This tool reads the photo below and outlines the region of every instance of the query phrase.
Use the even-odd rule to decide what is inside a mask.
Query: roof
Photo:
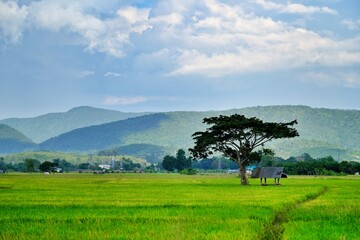
[[[103,169],[109,169],[112,167],[110,165],[106,164],[99,164],[99,167]]]
[[[262,168],[255,168],[252,172],[251,178],[281,178],[284,170],[284,167],[264,167]]]
[[[246,170],[253,170],[257,167],[254,165],[249,165],[251,166],[246,166]]]

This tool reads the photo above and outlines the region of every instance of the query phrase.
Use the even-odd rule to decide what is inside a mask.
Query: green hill
[[[90,107],[76,107],[64,113],[51,113],[32,118],[12,118],[1,120],[0,123],[3,123],[12,127],[23,133],[35,142],[38,143],[42,142],[50,138],[75,129],[95,125],[116,121],[138,116],[144,115],[144,113],[126,113]]]
[[[166,150],[164,147],[158,146],[151,144],[131,144],[129,145],[116,147],[106,150],[100,151],[97,155],[104,156],[105,156],[128,155],[138,157],[146,160],[146,161],[150,163],[154,163],[162,161],[162,159],[166,154]]]
[[[186,149],[194,144],[191,136],[195,131],[204,130],[206,126],[202,123],[202,119],[209,116],[226,115],[237,113],[257,117],[265,121],[285,122],[297,119],[299,123],[296,127],[300,133],[300,137],[295,139],[274,141],[270,145],[279,156],[286,157],[301,154],[305,152],[311,152],[313,157],[320,157],[328,155],[333,155],[335,159],[344,160],[360,160],[360,111],[356,110],[317,109],[304,106],[271,106],[267,107],[255,107],[222,111],[198,112],[173,112],[158,114],[153,114],[125,120],[75,130],[46,141],[39,146],[43,149],[62,151],[80,151],[103,150],[113,147],[134,144],[150,144],[163,147],[169,151],[175,152],[178,148]]]
[[[34,148],[36,145],[30,139],[20,132],[13,128],[9,126],[4,124],[0,124],[0,153],[7,153],[23,151],[29,149]]]
[[[95,151],[105,149],[114,146],[122,145],[124,140],[128,135],[139,132],[146,132],[147,129],[158,128],[160,122],[165,120],[168,118],[166,114],[152,114],[143,116],[114,122],[106,124],[99,125],[77,129],[50,139],[40,144],[39,147],[42,150],[69,151],[78,151],[82,152],[91,151]]]

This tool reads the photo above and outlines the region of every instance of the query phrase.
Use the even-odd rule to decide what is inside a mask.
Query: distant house
[[[104,165],[99,165],[99,167],[105,170],[107,170],[111,169],[111,166],[108,164],[102,164]]]
[[[4,174],[4,170],[0,170],[0,174]]]

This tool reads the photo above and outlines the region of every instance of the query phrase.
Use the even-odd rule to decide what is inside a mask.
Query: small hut
[[[280,185],[280,178],[287,178],[287,175],[282,171],[284,171],[284,167],[264,167],[260,168],[256,168],[252,171],[251,178],[260,178],[260,183],[261,185],[267,185],[266,180],[268,178],[274,178],[275,184],[276,185]],[[263,178],[264,180],[264,184],[263,183]]]

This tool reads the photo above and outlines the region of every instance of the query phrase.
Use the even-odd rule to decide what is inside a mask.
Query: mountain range
[[[7,152],[7,153],[23,151],[32,149],[36,147],[36,144],[34,143],[27,137],[19,131],[9,126],[4,124],[0,124],[0,153],[3,152]]]
[[[11,118],[0,120],[0,122],[16,129],[36,143],[40,143],[50,138],[75,129],[95,125],[126,119],[133,117],[144,115],[144,113],[127,113],[116,111],[97,108],[86,106],[77,107],[63,113],[50,113],[32,118]]]
[[[149,113],[137,113],[129,114],[106,110],[84,107],[73,109],[63,115],[71,116],[72,119],[78,119],[77,124],[80,128],[67,131],[63,130],[74,127],[70,120],[56,121],[52,119],[52,123],[45,121],[44,115],[23,122],[22,129],[33,128],[32,132],[38,131],[38,137],[47,135],[51,137],[37,145],[34,149],[50,151],[82,152],[115,151],[122,147],[132,146],[131,150],[136,157],[136,146],[142,146],[142,155],[146,155],[143,150],[150,151],[146,154],[151,155],[151,149],[163,149],[165,153],[173,153],[180,148],[186,149],[192,146],[193,142],[191,136],[194,132],[203,130],[207,127],[202,122],[204,117],[233,114],[238,113],[250,117],[254,116],[268,122],[287,122],[296,119],[299,124],[295,126],[300,134],[299,138],[273,141],[268,146],[275,150],[276,155],[283,157],[298,156],[306,152],[315,157],[319,157],[331,155],[338,160],[360,160],[360,110],[345,110],[314,108],[303,106],[269,106],[265,107],[253,107],[220,111],[194,112],[183,111],[179,112]],[[100,118],[104,121],[111,119],[106,116],[107,112],[124,119],[100,124]],[[97,125],[87,126],[93,116],[97,116]],[[43,129],[38,121],[42,121],[48,127]],[[95,112],[104,112],[102,119]],[[51,135],[46,129],[55,129]],[[32,134],[24,134],[31,139]],[[82,125],[81,119],[87,119]],[[71,113],[77,112],[80,116]],[[8,119],[0,122],[9,121]],[[149,145],[152,147],[143,147]],[[14,126],[17,130],[22,131]]]

